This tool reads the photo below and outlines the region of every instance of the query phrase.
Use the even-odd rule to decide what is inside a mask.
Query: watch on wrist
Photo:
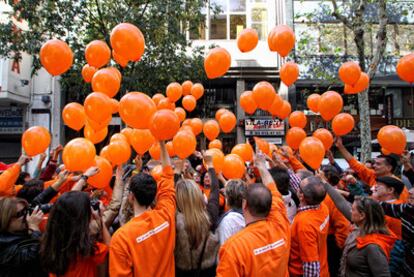
[[[90,176],[85,175],[81,175],[81,177],[79,177],[85,181],[87,181],[89,177]]]

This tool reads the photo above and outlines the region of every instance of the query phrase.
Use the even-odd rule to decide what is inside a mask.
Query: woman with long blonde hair
[[[215,276],[216,263],[216,259],[219,247],[219,238],[217,233],[215,232],[219,215],[219,186],[215,171],[213,167],[211,156],[205,156],[204,158],[211,181],[211,191],[208,202],[209,203],[205,203],[203,194],[198,185],[192,179],[179,179],[176,183],[176,199],[177,203],[176,226],[177,233],[176,236],[175,259],[176,267],[176,276]]]

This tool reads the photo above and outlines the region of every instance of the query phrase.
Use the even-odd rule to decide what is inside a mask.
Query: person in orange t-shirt
[[[282,196],[278,190],[270,174],[266,168],[266,162],[263,154],[257,154],[255,160],[255,164],[260,173],[263,184],[256,183],[248,185],[245,198],[242,203],[243,213],[246,224],[245,228],[231,237],[224,243],[219,252],[219,264],[217,270],[217,276],[284,276],[289,276],[288,266],[290,243],[290,226]]]
[[[23,154],[22,154],[16,163],[8,168],[0,174],[0,197],[4,196],[8,197],[15,196],[16,194],[16,190],[15,183],[17,180],[19,176],[21,169],[21,167],[27,163],[30,159],[29,157]]]
[[[175,222],[176,205],[174,183],[174,173],[171,167],[165,142],[160,142],[161,153],[161,157],[163,168],[163,173],[158,185],[158,189],[154,178],[150,175],[142,173],[136,175],[131,179],[130,184],[128,200],[133,206],[134,212],[134,218],[114,233],[110,247],[109,272],[111,277],[124,276],[175,276],[174,252],[176,231]],[[155,208],[151,210],[151,205],[156,197],[156,203]]]
[[[40,254],[43,267],[49,274],[49,276],[80,277],[93,277],[98,276],[97,267],[106,261],[110,239],[110,234],[105,224],[102,224],[102,233],[103,243],[97,242],[91,234],[89,227],[92,217],[102,220],[101,211],[92,211],[91,202],[87,193],[78,191],[73,191],[62,194],[54,205],[49,215],[47,227],[42,241]]]
[[[337,137],[335,140],[335,144],[338,149],[342,155],[347,161],[349,165],[358,175],[361,180],[366,183],[371,187],[374,187],[376,184],[376,177],[382,177],[389,176],[401,180],[393,174],[394,170],[396,166],[396,161],[392,158],[388,156],[381,155],[374,159],[373,169],[368,168],[363,164],[357,161],[347,149],[343,146],[341,137]],[[408,201],[409,194],[407,188],[404,186],[403,190],[399,197],[404,203]]]
[[[327,241],[329,226],[329,210],[322,202],[326,196],[326,191],[319,177],[312,176],[302,180],[298,194],[300,204],[297,215],[295,217],[291,228],[292,236],[289,266],[289,270],[290,276],[320,276],[325,277],[329,275],[327,256]]]

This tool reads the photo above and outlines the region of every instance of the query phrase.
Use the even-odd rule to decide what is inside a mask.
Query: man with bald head
[[[290,255],[289,268],[290,276],[329,276],[329,272],[327,260],[327,240],[329,225],[329,210],[322,202],[326,195],[326,191],[319,177],[312,176],[305,179],[301,182],[298,194],[300,205],[297,214],[294,219],[291,229],[292,238]]]

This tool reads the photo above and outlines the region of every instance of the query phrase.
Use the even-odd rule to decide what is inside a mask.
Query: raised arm
[[[216,224],[219,218],[219,182],[213,165],[213,161],[212,156],[208,155],[204,155],[204,160],[207,167],[208,172],[211,182],[211,189],[207,206],[207,211],[210,217],[211,222],[212,222],[211,230],[213,231],[217,228],[217,224]]]
[[[32,205],[36,206],[37,205],[49,203],[58,193],[60,188],[66,181],[68,177],[69,173],[67,170],[63,171],[59,174],[58,180],[49,187],[44,190],[32,200]]]
[[[5,171],[0,175],[0,197],[3,196],[14,196],[15,194],[15,183],[19,176],[21,169],[22,166],[27,163],[30,159],[29,157],[23,154],[22,154],[18,160],[19,161]]]
[[[46,159],[46,155],[45,153],[41,153],[39,156],[39,159],[34,172],[32,177],[34,178],[32,179],[38,179],[40,174],[41,174],[42,170],[42,166],[45,159]]]

